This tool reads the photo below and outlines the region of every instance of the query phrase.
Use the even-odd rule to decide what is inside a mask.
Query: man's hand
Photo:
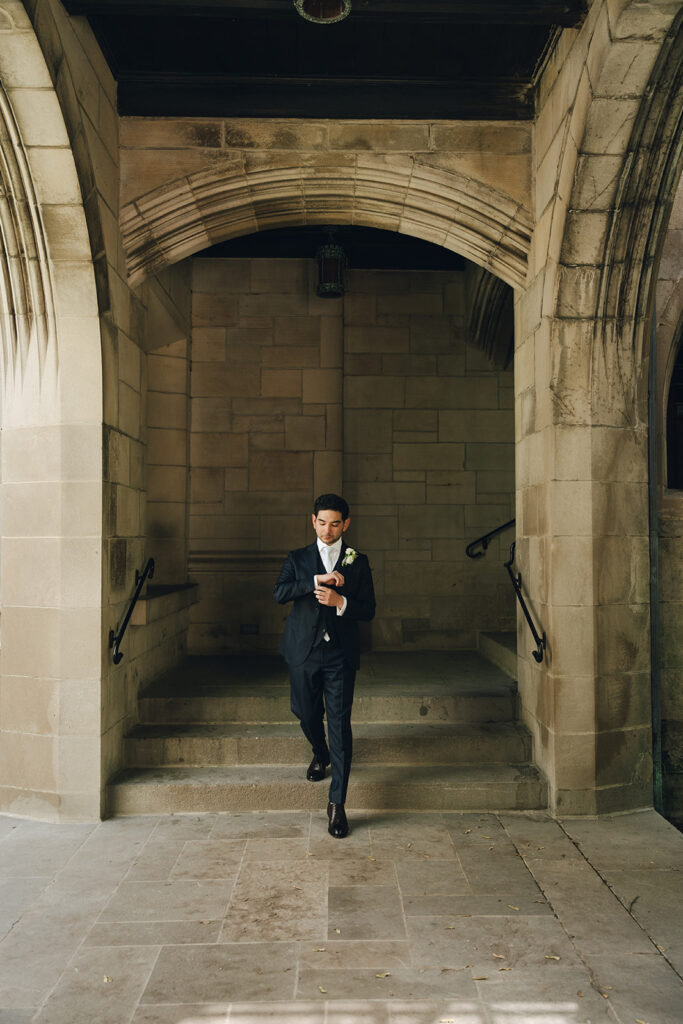
[[[318,585],[323,584],[330,586],[340,587],[344,585],[344,578],[342,574],[335,570],[326,574],[318,574],[317,577]]]
[[[314,590],[314,595],[320,604],[329,607],[341,607],[345,601],[342,596],[328,586],[319,585]]]

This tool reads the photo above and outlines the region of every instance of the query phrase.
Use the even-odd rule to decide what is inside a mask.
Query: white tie
[[[335,560],[334,561],[331,547],[325,546],[323,550],[323,558],[327,572],[330,573],[333,571]]]

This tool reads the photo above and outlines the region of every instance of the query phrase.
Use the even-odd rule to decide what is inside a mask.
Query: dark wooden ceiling
[[[558,27],[577,27],[585,14],[586,0],[354,0],[350,17],[334,25],[315,25],[302,19],[288,0],[62,0],[69,14],[87,16],[118,84],[119,113],[126,115],[150,116],[368,118],[529,119],[534,117],[533,74]]]

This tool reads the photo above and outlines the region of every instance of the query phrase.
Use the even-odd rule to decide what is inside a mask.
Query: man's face
[[[344,520],[340,512],[335,510],[321,510],[316,514],[312,514],[312,521],[315,532],[319,540],[328,545],[334,544],[346,530],[350,523],[350,517]]]

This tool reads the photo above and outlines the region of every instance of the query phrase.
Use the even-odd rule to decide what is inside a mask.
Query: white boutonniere
[[[345,552],[345,554],[341,564],[343,568],[352,564],[356,559],[359,553],[352,548],[348,547]]]

